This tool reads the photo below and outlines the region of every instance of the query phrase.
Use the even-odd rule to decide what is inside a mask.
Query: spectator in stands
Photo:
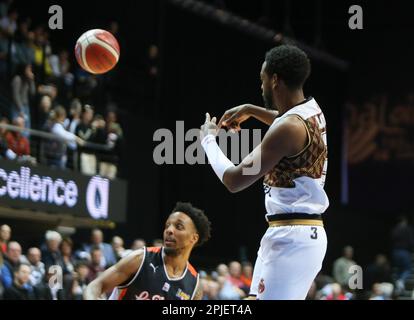
[[[16,159],[17,155],[9,148],[6,139],[7,129],[0,127],[0,159],[4,158],[5,159],[12,160]],[[4,117],[0,119],[0,124],[4,125],[8,125],[9,123],[8,119]]]
[[[0,226],[0,253],[5,254],[6,254],[7,250],[7,245],[11,237],[11,227],[6,224],[4,224]]]
[[[89,269],[88,265],[84,262],[79,262],[76,266],[76,271],[73,284],[72,291],[72,296],[73,300],[83,300],[83,293],[89,283]]]
[[[59,281],[59,277],[57,277],[55,281],[52,277],[56,277],[58,271],[53,269],[49,269],[46,274],[44,281],[34,288],[37,300],[67,300],[69,297],[65,288]]]
[[[247,287],[243,282],[241,278],[242,274],[242,268],[241,264],[237,261],[233,261],[229,263],[229,276],[228,278],[231,283],[235,286],[242,290],[243,290],[247,295],[251,287]]]
[[[412,256],[414,245],[414,233],[412,227],[408,223],[408,219],[404,216],[399,217],[397,225],[393,228],[391,233],[393,265],[397,268],[397,280],[396,285],[398,290],[404,290],[405,286],[405,281],[409,276],[411,272],[412,264]]]
[[[350,273],[350,268],[355,265],[356,265],[356,262],[352,260],[354,252],[353,248],[350,246],[346,246],[343,251],[343,256],[335,260],[333,268],[333,276],[336,282],[340,283],[339,284],[347,287],[349,279],[352,275],[351,271]]]
[[[14,270],[20,265],[22,257],[21,255],[22,251],[21,247],[19,243],[14,241],[10,241],[8,245],[7,255],[5,257],[3,266],[1,271],[2,275],[2,280],[4,288],[8,288],[12,286],[14,279]]]
[[[81,121],[82,109],[82,105],[79,99],[75,98],[76,99],[73,99],[70,106],[69,117],[66,125],[66,129],[70,132],[74,134],[76,134],[76,130]]]
[[[89,142],[93,141],[94,137],[94,130],[92,127],[92,122],[94,114],[93,108],[89,105],[85,105],[84,110],[82,114],[82,119],[78,126],[77,125],[76,134],[77,136],[85,141],[89,141]],[[97,160],[95,155],[93,151],[83,148],[83,149],[80,155],[80,162],[81,172],[86,175],[95,175],[97,172]]]
[[[38,285],[44,281],[45,273],[45,266],[43,262],[41,260],[41,252],[39,248],[33,247],[27,251],[27,262],[30,266],[31,268],[30,279],[30,284],[34,287]]]
[[[19,116],[23,117],[25,121],[25,128],[31,128],[30,98],[32,96],[36,93],[36,91],[34,79],[34,75],[30,64],[21,64],[17,66],[16,74],[13,79],[11,84],[12,88],[13,106],[11,111],[12,119],[14,119]],[[28,133],[23,135],[28,136]]]
[[[116,260],[118,261],[124,257],[129,253],[131,252],[130,250],[126,250],[124,247],[124,241],[121,237],[117,236],[115,236],[112,238],[112,242],[111,242],[113,250],[115,254]]]
[[[115,179],[117,175],[117,170],[118,156],[120,152],[121,141],[123,137],[123,133],[122,129],[120,125],[117,121],[117,114],[113,111],[108,111],[106,119],[106,127],[104,132],[104,136],[105,140],[99,142],[105,144],[106,144],[112,148],[110,151],[101,153],[99,157],[100,165],[99,172],[101,176],[106,177],[110,179]]]
[[[137,250],[146,246],[146,243],[144,239],[139,238],[134,240],[132,245],[131,246],[131,250]]]
[[[14,53],[13,63],[17,65],[22,64],[34,64],[34,51],[33,46],[35,37],[33,32],[29,31],[30,21],[26,20],[19,23],[19,27],[14,40]]]
[[[253,272],[253,267],[251,263],[247,261],[246,261],[242,263],[242,274],[240,278],[243,283],[245,287],[250,288],[252,280]]]
[[[50,112],[52,108],[52,100],[50,96],[48,95],[44,95],[40,97],[38,109],[37,116],[38,114],[36,129],[41,130],[46,130],[46,125],[49,118]]]
[[[97,247],[102,250],[100,266],[103,268],[107,268],[111,266],[116,263],[116,261],[115,254],[111,245],[103,242],[103,232],[99,229],[93,229],[91,233],[91,244],[87,245],[84,246],[84,251],[91,253],[93,247]]]
[[[61,252],[64,265],[65,272],[66,272],[71,274],[75,272],[75,270],[76,260],[73,254],[73,242],[70,238],[66,237],[64,238],[63,238],[61,243],[60,246],[60,250]]]
[[[23,134],[24,131],[18,132],[20,131],[9,131],[6,135],[6,139],[8,147],[19,157],[26,156],[30,156],[30,145],[29,141]],[[13,125],[23,130],[25,129],[25,119],[21,116],[17,116],[13,121]]]
[[[374,263],[370,264],[365,270],[363,279],[364,281],[364,288],[370,288],[376,283],[393,283],[392,278],[391,267],[386,256],[382,254],[378,254],[375,259]]]
[[[16,9],[12,8],[11,7],[8,11],[7,16],[3,17],[0,21],[0,28],[8,37],[12,37],[16,31],[17,27],[17,25],[18,13]]]
[[[331,292],[326,298],[326,300],[347,300],[347,297],[346,297],[340,284],[336,283],[331,284],[331,286],[332,291]]]
[[[99,274],[106,270],[105,269],[105,268],[101,266],[101,262],[103,255],[102,251],[99,246],[93,246],[90,253],[91,255],[91,261],[89,266],[89,270],[88,281],[90,282],[97,278]]]
[[[83,145],[84,141],[80,138],[66,130],[64,127],[64,122],[66,118],[66,111],[61,105],[55,108],[50,120],[48,121],[47,128],[49,132],[55,134],[60,140],[47,140],[45,148],[45,153],[48,165],[54,167],[62,169],[66,167],[67,160],[67,156],[66,152],[67,146],[73,149],[78,148],[76,144]],[[60,141],[62,140],[63,140],[67,142]]]
[[[33,287],[29,284],[30,279],[31,269],[30,265],[22,263],[17,267],[14,273],[14,280],[11,286],[6,289],[4,293],[4,300],[35,300],[36,296]]]
[[[154,247],[162,247],[163,245],[163,240],[161,239],[154,239],[152,245]]]
[[[43,248],[42,253],[43,261],[47,271],[50,266],[60,266],[65,271],[65,266],[62,255],[59,249],[60,244],[62,240],[61,236],[58,232],[49,230],[45,234],[46,245]]]

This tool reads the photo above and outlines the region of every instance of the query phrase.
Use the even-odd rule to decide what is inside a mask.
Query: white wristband
[[[214,171],[220,180],[223,181],[224,172],[231,167],[234,167],[234,165],[224,154],[220,148],[217,143],[214,135],[210,134],[203,138],[201,144]]]

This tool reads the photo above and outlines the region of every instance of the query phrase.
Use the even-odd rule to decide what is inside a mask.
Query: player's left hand
[[[206,135],[211,134],[215,136],[218,134],[218,129],[216,116],[211,119],[209,113],[206,113],[206,118],[205,123],[201,126],[200,131],[200,137],[201,141]]]

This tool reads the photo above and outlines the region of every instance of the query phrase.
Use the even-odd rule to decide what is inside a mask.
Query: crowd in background
[[[34,165],[40,163],[61,168],[79,169],[82,173],[90,175],[99,174],[106,177],[113,178],[117,177],[120,148],[123,137],[123,131],[117,119],[117,108],[107,87],[111,75],[98,76],[87,73],[76,64],[65,48],[57,50],[51,42],[49,31],[42,26],[34,26],[29,17],[20,17],[11,0],[2,0],[0,4],[0,124],[14,125],[19,131],[0,128],[0,158],[28,162]],[[24,129],[34,129],[46,132],[59,139],[40,139]],[[113,21],[107,29],[116,34],[118,28],[117,23]]]
[[[27,299],[42,300],[64,300],[69,299],[82,300],[85,287],[107,268],[132,252],[147,245],[145,239],[135,239],[127,249],[122,237],[114,236],[109,244],[104,242],[104,233],[98,229],[93,229],[88,242],[76,244],[70,238],[52,230],[47,231],[37,247],[22,248],[18,241],[13,240],[11,227],[5,224],[0,226],[0,299],[23,300]],[[354,260],[354,249],[350,246],[345,246],[342,256],[335,260],[331,274],[319,273],[307,295],[308,300],[339,300],[368,299],[373,300],[414,299],[412,263],[414,243],[414,233],[406,218],[402,218],[391,232],[392,250],[390,259],[384,254],[378,254],[370,264],[362,267],[362,274],[358,277],[353,267],[359,265]],[[253,273],[253,264],[248,261],[231,261],[227,263],[222,263],[212,270],[196,266],[199,272],[205,300],[239,300],[248,297]],[[164,241],[155,238],[148,246],[162,246]],[[61,284],[54,278],[61,271]]]

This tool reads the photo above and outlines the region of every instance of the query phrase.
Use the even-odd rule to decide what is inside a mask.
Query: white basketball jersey
[[[323,187],[325,182],[327,167],[327,147],[326,122],[323,113],[314,98],[310,98],[301,104],[294,107],[280,117],[276,118],[272,126],[276,124],[282,119],[288,116],[295,116],[301,119],[304,123],[307,130],[308,138],[308,144],[299,154],[289,157],[284,158],[266,175],[264,180],[265,200],[267,215],[291,213],[323,214],[329,205],[329,201]]]

